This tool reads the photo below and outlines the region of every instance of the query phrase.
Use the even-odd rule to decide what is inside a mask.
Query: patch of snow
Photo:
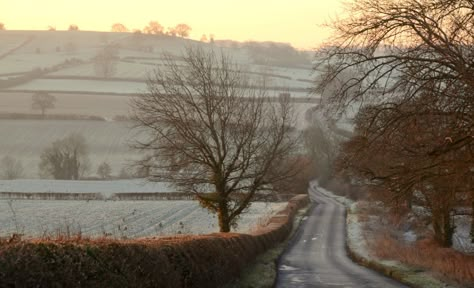
[[[367,246],[366,240],[364,236],[363,227],[363,223],[359,222],[358,215],[356,214],[349,213],[346,218],[347,228],[347,240],[348,246],[352,248],[350,249],[357,254],[367,259],[371,258],[369,250]]]
[[[403,238],[405,242],[413,243],[414,242],[417,240],[417,236],[415,232],[411,230],[408,231],[403,234]]]
[[[453,236],[453,248],[459,251],[466,253],[474,253],[474,243],[471,243],[470,231],[471,229],[471,217],[468,215],[464,215],[460,216],[455,216],[455,232]]]

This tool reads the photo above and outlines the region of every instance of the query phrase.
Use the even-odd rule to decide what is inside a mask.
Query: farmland
[[[121,168],[128,164],[132,160],[137,158],[136,151],[132,151],[128,145],[132,143],[133,133],[130,129],[130,123],[126,122],[82,121],[73,120],[63,121],[45,120],[41,121],[29,120],[0,120],[2,125],[0,125],[0,136],[2,140],[0,144],[0,155],[9,155],[21,161],[25,170],[25,176],[28,178],[37,178],[39,158],[42,150],[56,140],[62,138],[70,133],[80,133],[85,136],[89,149],[89,158],[91,162],[93,174],[99,164],[106,160],[113,168],[112,174],[117,174]]]
[[[90,169],[84,176],[95,177],[98,165],[104,161],[111,165],[113,177],[118,176],[122,168],[127,167],[141,155],[129,147],[137,138],[137,132],[131,129],[133,123],[124,120],[130,115],[129,102],[133,96],[146,91],[146,79],[154,69],[163,67],[163,51],[177,59],[186,45],[199,45],[205,49],[218,49],[230,54],[251,79],[264,80],[269,89],[268,95],[277,97],[280,93],[289,91],[292,97],[308,98],[308,88],[312,78],[310,61],[305,65],[274,66],[255,62],[246,49],[228,46],[216,47],[207,43],[165,36],[157,37],[139,36],[126,33],[73,32],[63,31],[2,31],[0,37],[0,158],[7,155],[21,162],[24,172],[20,180],[0,180],[0,192],[41,193],[99,193],[104,200],[36,200],[0,199],[0,237],[18,233],[31,237],[65,235],[77,235],[137,238],[152,235],[166,235],[180,233],[202,234],[218,231],[217,220],[194,201],[113,201],[113,193],[134,193],[175,192],[171,186],[161,183],[147,183],[140,179],[107,181],[71,181],[39,180],[38,168],[41,152],[53,142],[71,133],[81,133],[86,139]],[[286,204],[282,203],[254,203],[239,221],[238,231],[247,231]],[[113,75],[107,79],[97,73],[94,58],[107,45],[113,45],[118,48]],[[55,97],[54,107],[46,111],[46,119],[40,119],[40,111],[32,109],[32,94],[37,91],[46,91]],[[306,125],[305,112],[317,104],[311,103],[294,103],[297,120],[295,126],[302,129]],[[93,120],[83,120],[91,116],[99,119]]]
[[[23,234],[27,237],[62,236],[74,236],[78,235],[99,237],[134,238],[155,235],[167,235],[180,233],[191,234],[201,234],[218,232],[217,220],[214,215],[210,214],[195,201],[66,201],[56,200],[52,201],[30,200],[0,200],[0,237],[18,233]],[[284,207],[287,203],[263,203],[259,202],[252,204],[248,212],[242,215],[237,231],[244,232],[255,227],[269,216]]]
[[[40,193],[100,193],[104,199],[110,198],[115,193],[141,193],[164,192],[176,192],[176,189],[166,183],[154,182],[150,182],[143,179],[113,180],[98,180],[94,181],[90,180],[61,180],[39,179],[18,179],[14,180],[0,180],[0,192]]]

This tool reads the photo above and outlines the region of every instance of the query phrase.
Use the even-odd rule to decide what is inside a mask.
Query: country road
[[[378,273],[354,263],[346,256],[345,245],[345,207],[341,204],[332,199],[327,197],[310,187],[309,192],[313,205],[306,219],[301,225],[292,241],[279,262],[277,283],[276,287],[286,288],[291,287],[303,288],[308,287],[342,287],[346,288],[353,287],[371,287],[376,288],[407,287]]]

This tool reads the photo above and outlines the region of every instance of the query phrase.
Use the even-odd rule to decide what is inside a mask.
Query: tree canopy
[[[318,81],[315,92],[323,94],[326,110],[334,112],[343,112],[354,108],[360,111],[355,120],[355,136],[344,150],[344,167],[359,177],[370,180],[372,184],[385,186],[392,200],[410,199],[415,192],[422,192],[427,206],[435,214],[438,209],[448,218],[459,193],[469,194],[472,190],[474,154],[474,45],[474,2],[465,0],[358,0],[351,5],[347,18],[333,23],[332,27],[336,32],[332,41],[319,51],[317,56],[320,60],[315,69],[325,72]],[[449,246],[449,223],[438,242]],[[341,83],[335,86],[330,83]]]
[[[276,104],[270,102],[263,86],[257,88],[244,75],[228,56],[213,52],[208,52],[198,48],[187,48],[181,63],[171,57],[167,57],[164,66],[157,69],[148,84],[148,92],[133,100],[133,106],[136,122],[146,136],[137,146],[145,155],[139,165],[148,168],[149,180],[171,182],[180,190],[194,193],[202,205],[218,216],[220,230],[227,233],[237,222],[238,216],[245,211],[258,196],[262,197],[271,192],[273,186],[294,176],[297,172],[294,162],[288,161],[296,147],[295,133],[292,127],[293,118],[290,102],[283,100]]]

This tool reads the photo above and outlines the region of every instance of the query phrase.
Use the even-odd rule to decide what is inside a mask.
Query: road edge
[[[286,239],[277,245],[257,257],[242,273],[239,278],[235,279],[223,287],[226,288],[273,288],[277,282],[278,274],[278,265],[281,258],[289,244],[293,241],[298,230],[303,221],[304,217],[309,213],[316,203],[310,202],[305,206],[298,210],[293,220],[292,230]],[[260,282],[256,283],[252,278],[259,278]],[[264,273],[269,271],[270,275]]]
[[[283,243],[281,251],[278,256],[274,261],[275,265],[275,276],[273,280],[273,285],[270,287],[275,288],[278,281],[278,267],[284,254],[286,253],[289,246],[295,241],[296,237],[297,234],[302,223],[305,219],[318,204],[314,202],[310,201],[308,205],[300,210],[298,211],[303,211],[298,219],[295,216],[295,220],[293,224],[294,225],[292,231],[291,231],[289,236]]]
[[[437,279],[428,274],[428,272],[424,270],[414,268],[397,261],[390,261],[391,265],[382,263],[384,260],[370,259],[357,252],[357,248],[350,244],[351,240],[348,235],[349,225],[351,225],[350,216],[358,217],[355,213],[351,213],[350,207],[346,207],[345,215],[346,223],[346,244],[345,242],[347,256],[354,262],[358,264],[378,272],[401,283],[413,288],[454,288],[458,286],[452,286]]]
[[[365,257],[363,253],[359,253],[355,245],[351,245],[351,239],[349,235],[350,227],[354,222],[358,223],[359,220],[351,221],[350,216],[357,217],[357,213],[352,213],[351,207],[355,202],[345,197],[336,195],[325,189],[317,189],[321,188],[317,183],[317,181],[310,182],[310,187],[315,190],[339,203],[345,207],[345,219],[346,223],[345,230],[345,242],[346,254],[353,262],[382,274],[412,288],[457,288],[462,286],[456,286],[443,282],[429,274],[429,271],[424,270],[407,265],[398,261],[387,261]]]

